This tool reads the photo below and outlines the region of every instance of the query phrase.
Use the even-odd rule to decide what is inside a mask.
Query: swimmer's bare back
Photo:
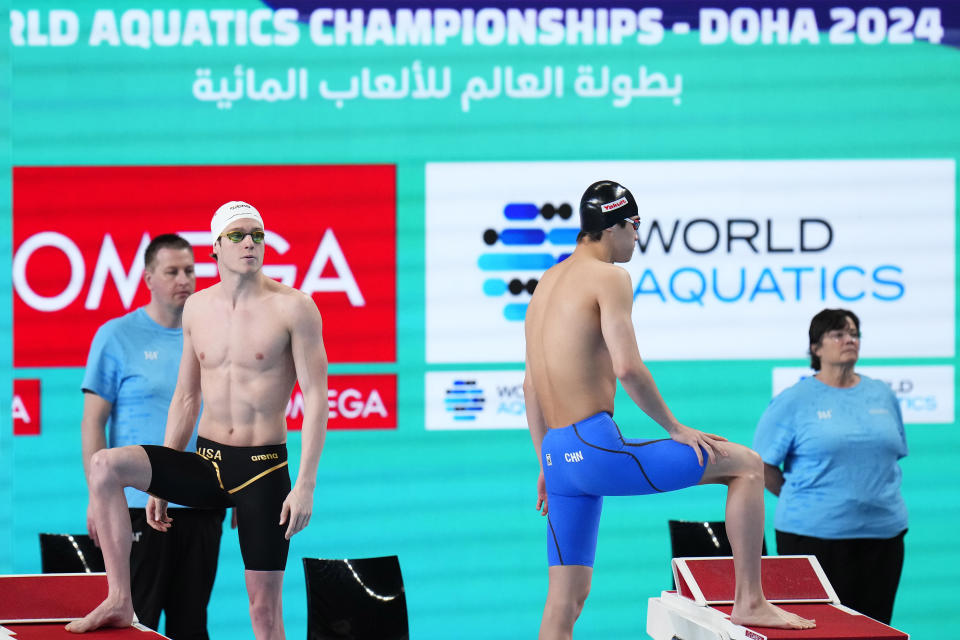
[[[613,313],[621,317],[618,322],[627,324],[633,341],[630,314],[632,303],[632,289],[629,275],[623,268],[591,257],[575,254],[551,268],[541,278],[528,306],[525,323],[527,368],[547,426],[554,428],[563,427],[601,411],[613,412],[617,378],[613,359],[605,341],[603,323],[613,320]],[[606,317],[601,317],[601,300],[605,309],[613,311]]]
[[[203,406],[199,427],[200,436],[231,446],[255,446],[281,443],[286,441],[285,409],[297,377],[291,337],[295,326],[303,317],[317,314],[312,300],[303,293],[260,274],[259,287],[251,294],[233,301],[221,283],[195,293],[188,301],[183,316],[185,362],[189,349],[199,377]]]

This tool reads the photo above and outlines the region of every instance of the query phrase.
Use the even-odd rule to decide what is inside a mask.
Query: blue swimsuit
[[[547,536],[549,565],[581,565],[593,567],[603,495],[641,495],[682,489],[699,483],[707,467],[699,465],[694,449],[670,439],[624,439],[610,415],[604,411],[566,427],[548,430],[542,444],[541,453],[548,497],[548,529]]]

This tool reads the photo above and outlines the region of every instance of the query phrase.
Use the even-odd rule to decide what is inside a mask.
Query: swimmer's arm
[[[523,384],[524,401],[525,405],[527,421],[532,440],[536,451],[538,462],[542,468],[541,455],[542,442],[548,428],[539,403],[528,367],[526,368]]]
[[[312,504],[318,465],[326,436],[329,408],[327,370],[327,357],[322,339],[322,319],[317,307],[309,297],[303,296],[295,306],[291,332],[291,350],[298,381],[304,398],[304,416],[301,434],[301,458],[296,481],[282,508],[280,524],[288,524],[285,535],[287,539],[307,526],[312,512]]]
[[[190,329],[192,325],[191,299],[189,297],[184,307],[183,320],[183,347],[176,386],[169,407],[164,440],[164,446],[179,450],[185,450],[188,444],[199,414],[201,403],[200,366],[192,342]]]
[[[689,445],[694,449],[699,463],[703,464],[703,448],[711,461],[727,454],[715,443],[725,441],[725,438],[693,429],[682,424],[675,418],[663,399],[649,370],[641,359],[631,318],[633,295],[629,274],[618,266],[600,285],[598,292],[601,320],[601,331],[611,357],[615,374],[630,397],[638,407],[665,429],[673,440]]]
[[[536,508],[542,515],[546,515],[548,511],[548,501],[542,464],[542,443],[548,428],[533,384],[529,368],[527,366],[523,384],[524,400],[528,425],[536,452],[540,470],[537,482],[537,497]]]
[[[598,291],[601,331],[612,360],[614,373],[630,397],[640,409],[670,433],[680,425],[662,398],[650,372],[639,354],[634,327],[631,319],[633,298],[629,274],[618,266],[602,283]]]
[[[304,301],[300,304],[291,334],[291,349],[297,377],[304,398],[304,417],[302,429],[301,461],[296,484],[313,487],[316,480],[316,473],[326,434],[329,410],[327,368],[328,362],[322,338],[322,321],[320,313],[311,298],[304,296]]]

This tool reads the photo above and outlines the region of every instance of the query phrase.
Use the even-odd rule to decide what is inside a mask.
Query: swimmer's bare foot
[[[82,619],[73,621],[66,625],[65,629],[74,633],[83,633],[105,627],[126,627],[132,625],[134,617],[134,612],[131,601],[121,602],[108,596],[99,606]]]
[[[806,619],[778,607],[765,600],[761,600],[754,606],[743,606],[735,604],[730,618],[732,622],[739,625],[791,629],[807,629],[816,627],[815,620]]]

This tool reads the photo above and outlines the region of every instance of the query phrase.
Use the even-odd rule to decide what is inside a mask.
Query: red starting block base
[[[784,609],[803,617],[815,619],[818,626],[814,629],[790,630],[736,625],[728,619],[732,609],[734,586],[733,560],[729,557],[705,558],[675,558],[672,564],[678,591],[664,591],[659,598],[649,598],[646,633],[655,640],[767,640],[795,639],[812,640],[908,640],[908,635],[841,605],[833,589],[814,556],[772,556],[762,558],[762,584],[767,597]]]
[[[78,636],[65,630],[64,623],[81,618],[102,602],[108,591],[106,573],[85,574],[4,575],[0,577],[0,640],[77,640]],[[117,640],[162,640],[164,636],[139,624],[135,624],[129,627],[102,629],[84,634],[82,638]]]
[[[0,640],[63,640],[77,640],[78,635],[67,631],[62,623],[48,624],[34,623],[36,624],[14,624],[0,625]],[[102,629],[82,634],[81,638],[92,640],[155,640],[167,638],[154,631],[138,624],[129,627],[109,629]]]

